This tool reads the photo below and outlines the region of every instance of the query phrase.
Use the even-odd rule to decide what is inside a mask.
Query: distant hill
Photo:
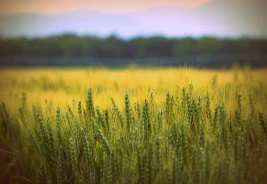
[[[0,35],[4,37],[25,36],[31,37],[40,36],[46,36],[52,34],[59,34],[63,32],[70,32],[78,34],[86,34],[102,36],[115,33],[123,37],[131,37],[141,35],[161,34],[167,36],[185,36],[183,35],[198,36],[209,35],[235,37],[245,36],[254,37],[267,37],[267,3],[263,2],[266,0],[214,0],[193,9],[163,6],[155,7],[143,11],[124,13],[107,13],[90,10],[80,10],[59,14],[47,15],[34,13],[14,14],[0,15]]]

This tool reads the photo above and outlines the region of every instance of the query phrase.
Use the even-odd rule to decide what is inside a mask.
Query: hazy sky
[[[0,13],[11,13],[32,12],[36,12],[55,13],[64,12],[79,9],[91,9],[98,10],[106,12],[123,12],[140,10],[148,8],[155,6],[167,5],[168,6],[191,7],[195,7],[203,3],[210,1],[211,0],[141,0],[83,0],[0,0]]]

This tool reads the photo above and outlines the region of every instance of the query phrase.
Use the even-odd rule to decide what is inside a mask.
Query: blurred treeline
[[[257,39],[245,38],[235,39],[223,38],[209,37],[193,38],[189,37],[179,38],[168,38],[160,36],[144,37],[138,37],[127,40],[119,38],[115,35],[111,35],[108,37],[103,38],[92,36],[79,36],[72,34],[64,34],[62,35],[57,35],[40,38],[0,38],[0,56],[61,56],[68,57],[85,56],[97,58],[141,58],[175,56],[195,54],[229,54],[236,53],[234,54],[250,53],[254,55],[261,55],[267,53],[267,39]]]

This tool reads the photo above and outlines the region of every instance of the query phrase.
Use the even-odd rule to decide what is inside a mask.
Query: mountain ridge
[[[30,13],[8,14],[0,14],[0,35],[3,37],[16,37],[20,36],[33,37],[37,37],[70,32],[78,34],[91,34],[103,36],[115,33],[123,37],[145,36],[147,35],[160,34],[166,36],[182,36],[186,35],[193,36],[197,36],[212,35],[220,37],[240,37],[244,36],[253,37],[267,37],[267,20],[267,14],[264,10],[266,5],[262,0],[255,0],[252,2],[248,0],[237,0],[233,2],[222,0],[215,0],[206,3],[195,8],[185,8],[166,6],[158,6],[143,10],[133,12],[115,13],[104,12],[84,9],[56,14],[46,15],[48,14]]]

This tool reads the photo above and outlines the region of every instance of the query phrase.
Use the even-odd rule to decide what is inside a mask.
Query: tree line
[[[85,56],[97,58],[143,58],[158,57],[175,56],[195,54],[230,54],[234,53],[236,54],[249,53],[257,55],[267,54],[267,39],[258,39],[246,38],[234,39],[226,38],[206,37],[194,38],[190,37],[178,38],[168,38],[161,36],[141,37],[137,37],[130,39],[123,39],[113,35],[104,38],[93,36],[80,36],[73,34],[63,34],[61,35],[55,35],[42,38],[27,38],[23,37],[17,38],[0,38],[0,56],[59,56],[68,57]]]

